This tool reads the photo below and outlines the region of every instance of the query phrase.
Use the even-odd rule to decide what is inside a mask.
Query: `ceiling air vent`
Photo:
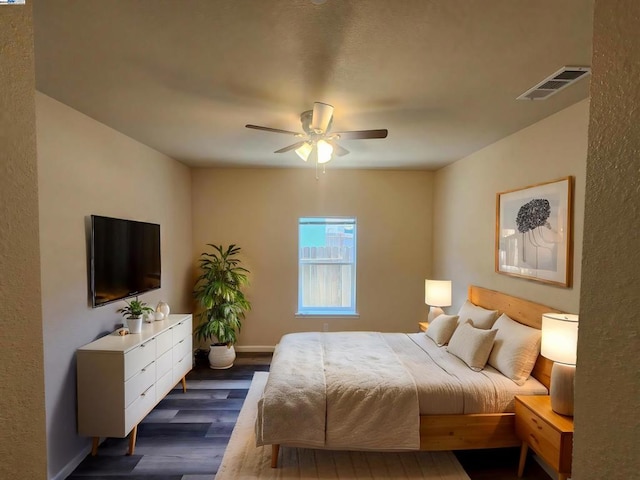
[[[578,80],[590,74],[591,69],[588,67],[573,67],[565,66],[540,82],[516,98],[519,100],[543,100],[572,84]]]

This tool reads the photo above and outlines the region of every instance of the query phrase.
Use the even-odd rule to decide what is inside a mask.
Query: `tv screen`
[[[90,294],[93,308],[155,289],[161,288],[160,225],[149,223],[91,215],[90,268]]]

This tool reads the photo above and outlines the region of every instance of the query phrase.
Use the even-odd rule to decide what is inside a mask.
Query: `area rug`
[[[333,451],[284,447],[280,449],[279,467],[275,469],[271,468],[271,446],[256,447],[254,425],[257,413],[257,403],[263,391],[268,376],[267,372],[256,372],[216,476],[214,480],[258,479],[262,480],[317,479],[354,479],[471,480],[451,452],[419,452],[385,453]]]

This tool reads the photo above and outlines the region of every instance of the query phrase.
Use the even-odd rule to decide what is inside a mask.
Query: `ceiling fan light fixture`
[[[317,142],[318,158],[318,163],[321,164],[328,163],[332,158],[333,150],[333,146],[324,140],[320,140]]]
[[[304,133],[299,133],[287,130],[250,124],[245,125],[246,128],[296,136],[298,141],[277,150],[273,153],[279,154],[294,151],[303,161],[315,164],[317,174],[318,165],[323,165],[323,172],[325,164],[331,161],[334,155],[341,157],[350,152],[336,141],[343,138],[351,140],[386,138],[388,133],[386,129],[331,132],[333,120],[334,106],[321,102],[314,102],[313,110],[304,110],[300,115],[300,119]]]
[[[302,160],[306,162],[308,159],[312,149],[312,145],[308,142],[306,142],[301,146],[295,150],[295,152]]]

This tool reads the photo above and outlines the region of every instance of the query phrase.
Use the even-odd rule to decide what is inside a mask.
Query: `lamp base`
[[[430,306],[430,308],[427,320],[430,323],[436,318],[440,315],[444,314],[443,308],[435,306]]]
[[[559,414],[569,416],[573,416],[574,408],[574,389],[575,365],[568,365],[554,362],[551,372],[550,397],[552,410]]]

